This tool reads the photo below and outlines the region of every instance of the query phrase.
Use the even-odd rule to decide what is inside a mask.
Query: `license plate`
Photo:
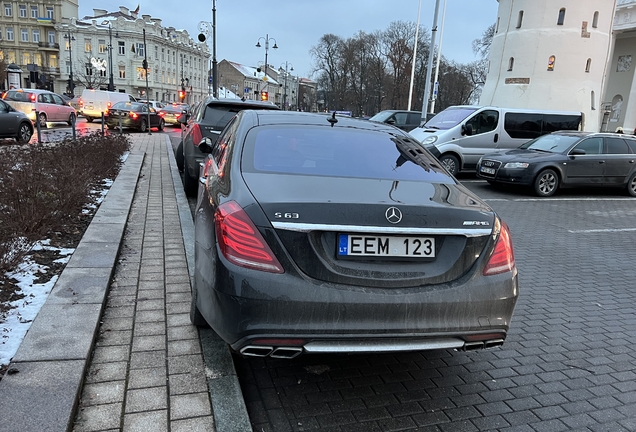
[[[480,167],[480,172],[493,175],[495,174],[495,169],[493,168],[484,167]]]
[[[338,255],[342,257],[398,257],[421,258],[431,258],[435,257],[435,239],[430,237],[402,236],[380,236],[349,234],[339,234]]]

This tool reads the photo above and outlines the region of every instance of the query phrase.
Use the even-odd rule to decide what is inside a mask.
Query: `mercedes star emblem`
[[[385,216],[389,223],[395,224],[399,223],[402,219],[402,212],[396,207],[390,207],[385,211]]]

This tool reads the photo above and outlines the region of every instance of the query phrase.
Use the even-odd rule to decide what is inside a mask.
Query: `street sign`
[[[211,76],[209,76],[208,80],[209,84],[213,84],[213,77]]]
[[[251,89],[249,87],[245,87],[244,89],[244,93],[249,93]]]

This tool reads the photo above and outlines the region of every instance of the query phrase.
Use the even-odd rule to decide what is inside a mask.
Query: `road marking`
[[[636,228],[624,228],[620,229],[616,228],[618,229],[601,229],[579,230],[568,230],[569,233],[604,233],[623,232],[632,232],[636,231]]]

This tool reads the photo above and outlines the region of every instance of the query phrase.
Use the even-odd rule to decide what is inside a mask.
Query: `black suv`
[[[183,159],[184,189],[187,195],[195,196],[198,189],[199,165],[204,159],[206,155],[201,152],[198,147],[203,138],[208,137],[214,142],[223,129],[238,112],[248,109],[256,109],[279,110],[277,106],[270,102],[263,102],[250,100],[232,99],[219,99],[209,96],[187,113],[186,119],[182,122],[185,126],[182,131],[182,142],[178,145],[176,158],[179,165]]]

